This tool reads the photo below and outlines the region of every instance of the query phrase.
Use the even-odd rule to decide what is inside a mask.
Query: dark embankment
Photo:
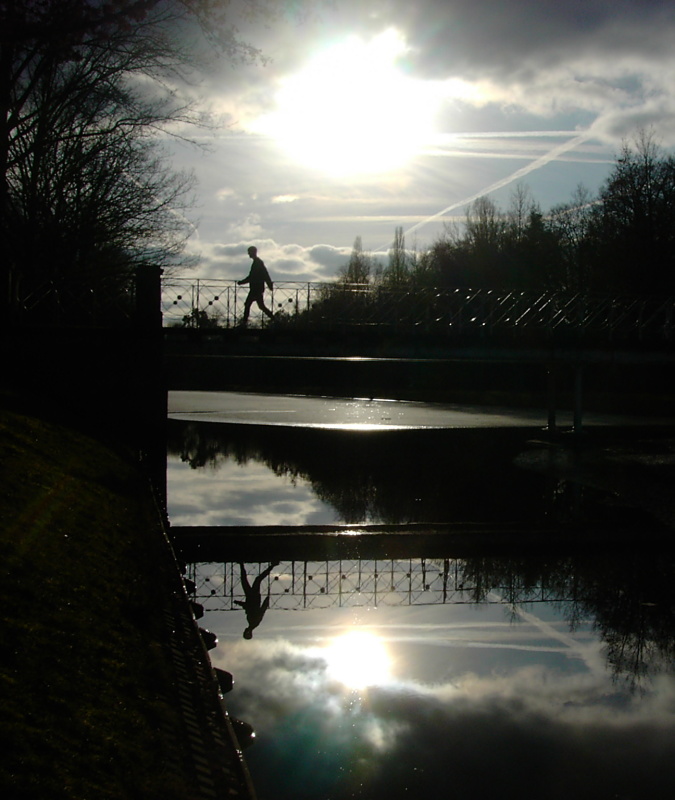
[[[13,411],[0,402],[0,503],[1,607],[0,710],[2,715],[0,788],[3,798],[196,798],[189,765],[185,760],[185,735],[176,701],[175,679],[166,653],[166,604],[178,577],[148,482],[134,454],[122,448],[115,450],[73,429]]]

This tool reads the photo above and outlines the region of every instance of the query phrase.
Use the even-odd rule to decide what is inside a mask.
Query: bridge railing
[[[606,340],[625,338],[656,341],[672,341],[675,318],[675,298],[619,296],[615,297],[583,293],[544,292],[457,288],[404,287],[396,288],[368,284],[276,282],[273,291],[265,294],[266,303],[275,313],[275,324],[312,327],[367,326],[412,327],[416,329],[451,333],[518,334],[522,332],[553,334],[567,332],[577,335],[596,335]],[[241,319],[248,287],[226,280],[169,278],[162,281],[162,312],[165,327],[228,328],[236,326]],[[249,322],[252,327],[264,327],[268,320],[254,304]]]
[[[248,285],[240,286],[236,281],[217,279],[189,279],[167,278],[162,281],[162,311],[165,327],[181,326],[188,327],[210,327],[231,328],[238,324],[243,313],[244,305],[249,289]],[[318,298],[326,284],[291,282],[275,282],[273,291],[265,293],[265,302],[280,319],[291,320],[306,312]],[[254,303],[249,321],[252,326],[260,326],[266,318]]]
[[[2,300],[2,323],[15,327],[69,328],[150,329],[154,327],[161,329],[160,301],[161,289],[161,268],[147,265],[141,268],[120,271],[49,277],[41,280],[26,280],[16,283]]]

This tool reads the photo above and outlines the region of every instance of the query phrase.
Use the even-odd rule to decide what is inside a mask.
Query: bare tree
[[[597,282],[604,286],[613,286],[618,290],[642,293],[675,293],[675,157],[665,153],[657,142],[653,130],[640,130],[631,143],[624,142],[617,164],[600,193],[601,203],[593,213],[591,232]]]
[[[340,269],[340,280],[345,283],[360,284],[367,284],[370,280],[372,265],[372,257],[363,251],[361,236],[356,236],[348,264]]]
[[[504,216],[492,199],[484,196],[474,201],[469,208],[466,215],[464,246],[466,253],[465,259],[472,277],[472,285],[496,287],[503,282],[504,274],[502,256],[506,240],[507,225]]]
[[[547,223],[549,228],[558,238],[564,270],[559,277],[558,288],[576,291],[587,290],[590,286],[590,241],[589,237],[594,208],[598,202],[583,184],[578,184],[569,203],[556,206],[550,212]]]
[[[196,66],[192,51],[186,46],[185,26],[201,27],[212,47],[233,60],[256,58],[259,52],[241,40],[228,18],[229,6],[195,0],[120,0],[107,4],[91,0],[0,0],[0,227],[4,248],[0,295],[7,311],[20,313],[49,296],[63,298],[64,285],[78,285],[80,296],[90,296],[102,272],[128,273],[129,268],[149,263],[168,267],[179,255],[191,227],[184,213],[190,202],[190,177],[173,173],[157,144],[157,134],[176,122],[198,122],[200,114],[182,101],[172,86]],[[271,12],[272,3],[245,0],[244,7],[251,13]]]
[[[528,185],[522,182],[518,182],[515,187],[511,195],[511,203],[507,212],[507,216],[508,224],[512,238],[519,240],[523,235],[530,219],[530,215],[532,211],[536,210],[536,204],[533,199],[531,190]]]
[[[498,248],[502,243],[506,225],[503,215],[498,209],[495,203],[488,197],[484,196],[475,200],[468,209],[466,220],[466,237],[469,244],[476,250]]]
[[[383,277],[386,283],[397,286],[405,283],[409,276],[407,255],[405,245],[405,238],[402,226],[397,226],[395,232],[395,238],[392,246],[389,251],[389,262],[387,267],[384,272]]]

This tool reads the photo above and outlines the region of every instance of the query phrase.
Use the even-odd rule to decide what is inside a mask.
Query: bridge
[[[590,380],[616,384],[643,385],[645,373],[657,383],[665,381],[664,367],[675,363],[675,298],[461,288],[395,287],[371,284],[277,282],[265,300],[277,312],[271,322],[254,306],[247,329],[238,328],[248,288],[230,280],[166,279],[162,281],[161,302],[170,388],[216,390],[239,389],[304,393],[356,393],[362,396],[393,396],[402,399],[448,399],[443,392],[452,386],[459,401],[466,401],[472,388],[477,403],[491,389],[506,382],[546,406],[548,428],[556,427],[556,407],[562,400],[574,408],[574,430],[581,431],[585,389]]]
[[[373,284],[277,282],[267,296],[267,302],[276,314],[272,323],[254,305],[250,322],[252,328],[283,327],[290,329],[382,328],[391,333],[421,331],[449,337],[483,339],[497,335],[510,339],[540,337],[577,342],[583,340],[599,344],[629,342],[640,342],[660,346],[672,344],[675,325],[675,298],[622,296],[606,296],[597,294],[460,288],[445,289],[421,286],[396,287]],[[248,288],[239,286],[236,281],[168,278],[162,281],[162,311],[165,327],[180,327],[206,330],[233,329],[240,321]]]

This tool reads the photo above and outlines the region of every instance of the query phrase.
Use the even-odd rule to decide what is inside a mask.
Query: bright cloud
[[[195,246],[195,252],[199,255],[200,263],[198,269],[190,276],[215,279],[233,280],[245,277],[250,266],[250,260],[247,254],[248,247],[253,244],[258,248],[259,254],[268,266],[273,280],[279,282],[322,282],[334,279],[338,267],[347,262],[352,248],[338,248],[328,245],[317,245],[305,247],[292,243],[283,245],[273,240],[257,235],[260,229],[250,229],[251,236],[244,238],[238,236],[234,244],[209,244],[202,241]]]

